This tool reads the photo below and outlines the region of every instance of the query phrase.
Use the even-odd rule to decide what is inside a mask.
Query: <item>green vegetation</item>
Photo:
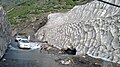
[[[72,8],[76,5],[80,5],[90,1],[92,0],[9,0],[9,3],[8,0],[1,0],[0,3],[7,11],[8,20],[9,20],[13,27],[14,26],[18,24],[27,21],[25,20],[30,20],[33,16],[35,17],[45,13],[49,13],[53,12],[51,13],[58,12],[63,12],[67,11]]]

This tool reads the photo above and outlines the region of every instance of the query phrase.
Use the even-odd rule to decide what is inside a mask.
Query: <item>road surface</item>
[[[13,41],[10,45],[8,49],[3,58],[4,59],[0,61],[0,67],[101,67],[100,65],[96,65],[92,63],[88,62],[84,62],[84,61],[74,65],[63,65],[55,61],[55,60],[59,58],[59,55],[54,55],[52,54],[42,53],[38,50],[40,49],[20,49],[17,47],[17,43],[16,43]],[[107,66],[103,66],[103,67],[107,67],[108,65]]]
[[[54,59],[53,55],[46,54],[40,53],[39,49],[33,49],[35,50],[31,49],[19,49],[17,45],[17,43],[13,42],[9,47],[6,53],[5,54],[4,59],[5,60],[0,62],[0,67],[62,67],[60,66],[59,66],[57,62],[54,61]]]

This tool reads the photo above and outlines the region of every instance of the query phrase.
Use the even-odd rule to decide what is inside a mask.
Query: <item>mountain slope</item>
[[[88,3],[84,5],[79,6],[75,6],[74,8],[69,11],[65,13],[57,13],[49,14],[48,17],[48,21],[46,25],[38,30],[39,31],[35,34],[37,39],[41,40],[48,41],[48,43],[57,47],[61,49],[63,48],[67,48],[67,45],[72,46],[77,49],[77,54],[80,55],[86,55],[86,54],[95,58],[100,58],[104,60],[115,62],[120,64],[120,27],[120,8],[117,7],[112,5],[97,1],[93,1],[93,2]],[[115,4],[115,3],[119,1],[120,0],[107,0],[105,1],[109,1]],[[119,5],[120,3],[120,2],[118,3]]]
[[[1,0],[1,2],[5,9],[9,11],[7,11],[8,18],[12,25],[13,26],[14,26],[23,22],[25,22],[33,18],[37,16],[40,16],[46,13],[57,12],[64,12],[72,8],[73,6],[83,4],[92,0],[85,0],[87,1],[81,0]]]

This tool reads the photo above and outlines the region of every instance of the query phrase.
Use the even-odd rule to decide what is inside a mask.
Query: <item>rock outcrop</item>
[[[11,29],[10,25],[7,20],[5,16],[6,15],[5,12],[1,6],[0,7],[0,58],[2,58],[8,46],[9,43],[10,45],[11,39]]]
[[[96,58],[100,58],[104,60],[113,61],[111,62],[119,63],[120,65],[120,8],[115,6],[98,1],[95,1],[88,3],[84,5],[78,6],[76,6],[72,9],[66,13],[57,13],[48,15],[48,22],[44,27],[40,28],[36,34],[35,34],[38,39],[41,40],[47,40],[48,42],[49,43],[59,48],[66,48],[67,45],[72,45],[77,49],[77,53],[78,55],[82,54],[83,55],[87,54],[88,55]],[[118,0],[103,0],[109,2],[113,4],[120,5],[120,1]]]

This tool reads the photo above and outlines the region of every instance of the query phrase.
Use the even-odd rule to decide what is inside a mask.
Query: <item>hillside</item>
[[[7,13],[9,21],[11,22],[12,26],[16,26],[16,25],[21,23],[24,22],[28,21],[29,20],[31,21],[32,18],[38,16],[44,15],[44,13],[49,13],[53,12],[51,13],[58,12],[63,12],[67,11],[73,7],[73,6],[83,4],[90,1],[91,0],[85,0],[87,1],[81,0],[1,0],[1,3],[7,11],[9,13]]]

